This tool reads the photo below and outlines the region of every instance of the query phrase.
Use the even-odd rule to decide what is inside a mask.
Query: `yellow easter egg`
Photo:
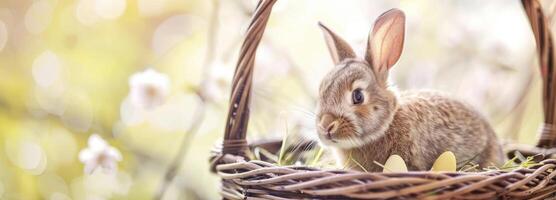
[[[456,170],[456,158],[453,152],[449,151],[445,151],[447,152],[442,153],[436,160],[433,165],[431,171],[435,171],[440,172],[440,171],[449,172],[455,172]]]
[[[408,172],[407,166],[406,165],[402,157],[399,156],[394,154],[389,157],[384,165],[383,173],[384,172]]]

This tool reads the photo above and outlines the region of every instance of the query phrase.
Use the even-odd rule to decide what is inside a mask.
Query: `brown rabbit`
[[[403,92],[398,95],[387,83],[389,69],[397,62],[403,49],[405,26],[405,15],[401,10],[393,9],[381,15],[376,21],[370,34],[364,59],[359,59],[348,44],[324,25],[319,24],[323,30],[327,45],[336,66],[324,78],[319,89],[319,99],[317,109],[317,127],[319,138],[323,144],[334,147],[339,156],[341,164],[354,160],[368,171],[379,171],[383,169],[372,161],[384,163],[391,154],[398,154],[404,159],[410,170],[429,170],[437,157],[445,151],[452,151],[458,160],[458,168],[468,160],[483,167],[502,164],[503,153],[492,128],[484,117],[468,105],[435,92],[428,91]],[[351,169],[362,170],[360,166],[351,164]]]

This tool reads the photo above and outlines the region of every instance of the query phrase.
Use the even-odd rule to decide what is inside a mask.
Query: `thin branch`
[[[503,118],[496,123],[500,123],[513,116],[513,121],[510,126],[509,131],[504,135],[511,140],[517,141],[519,135],[519,131],[521,128],[521,123],[524,116],[523,116],[530,91],[533,86],[534,75],[533,70],[529,70],[525,84],[521,88],[518,93],[518,98],[516,102],[505,116],[501,117]],[[534,66],[535,60],[536,59],[532,59],[531,66]]]
[[[204,120],[206,105],[210,100],[204,95],[208,79],[212,65],[211,64],[215,56],[215,47],[219,20],[218,22],[219,4],[219,0],[212,0],[212,11],[208,29],[207,46],[207,51],[203,66],[203,72],[201,82],[196,92],[200,99],[199,105],[197,106],[189,128],[185,133],[177,153],[173,159],[169,167],[165,173],[164,178],[154,199],[158,200],[162,199],[170,184],[178,172],[186,156],[190,146],[190,143]]]
[[[191,143],[193,137],[197,131],[204,118],[205,108],[205,104],[202,100],[197,107],[194,114],[193,120],[189,129],[185,134],[181,142],[178,152],[173,159],[173,160],[166,172],[164,178],[154,199],[161,199],[164,195],[170,184],[173,180],[181,166],[190,146],[190,141]]]

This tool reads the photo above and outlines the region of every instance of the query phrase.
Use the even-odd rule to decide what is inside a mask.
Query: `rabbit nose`
[[[326,114],[322,116],[321,119],[319,123],[319,127],[321,128],[328,138],[331,138],[331,135],[335,133],[337,131],[338,127],[338,122],[333,116],[329,114]]]
[[[326,130],[328,135],[332,134],[336,132],[338,126],[337,123],[338,125],[337,121],[335,121],[331,123]]]

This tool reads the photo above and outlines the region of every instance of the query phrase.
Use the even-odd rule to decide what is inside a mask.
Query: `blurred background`
[[[157,197],[164,199],[218,199],[218,178],[210,173],[208,159],[211,150],[222,137],[233,73],[242,38],[256,4],[253,0],[0,0],[0,199],[48,199],[53,200],[76,199],[150,199]],[[475,106],[491,121],[497,132],[504,141],[532,144],[536,141],[536,131],[542,119],[539,76],[533,36],[519,0],[467,1],[388,1],[278,0],[257,53],[251,119],[248,132],[249,139],[281,137],[285,134],[298,133],[311,137],[315,134],[313,113],[320,80],[333,65],[316,22],[321,21],[347,40],[362,55],[371,25],[378,15],[390,8],[397,7],[405,11],[407,17],[406,42],[402,57],[391,73],[392,84],[401,90],[418,89],[434,89],[446,92]],[[546,0],[543,6],[551,19],[556,3]]]

